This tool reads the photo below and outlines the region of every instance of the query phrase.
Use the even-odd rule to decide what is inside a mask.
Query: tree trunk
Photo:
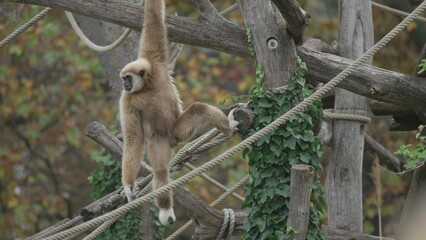
[[[364,132],[364,124],[358,122],[337,120],[334,124],[333,139],[333,150],[329,165],[329,170],[327,178],[327,190],[328,208],[329,226],[335,228],[342,229],[354,232],[363,232],[362,177],[362,165],[365,133]],[[338,52],[340,56],[350,59],[355,59],[359,57],[373,45],[373,30],[371,12],[371,1],[357,0],[351,1],[339,0],[339,6],[340,22],[338,44]],[[367,99],[342,89],[336,89],[335,113],[343,113],[363,115],[367,115]]]

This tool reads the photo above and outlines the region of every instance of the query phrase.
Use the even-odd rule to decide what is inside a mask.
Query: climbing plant
[[[401,157],[405,159],[404,166],[403,164],[404,170],[411,170],[423,164],[426,160],[426,136],[421,136],[421,133],[425,127],[424,125],[420,125],[419,127],[419,131],[416,135],[416,139],[420,142],[415,146],[414,150],[409,150],[412,146],[411,144],[403,145],[401,145],[397,151],[395,153],[396,155]]]
[[[421,74],[425,72],[426,72],[426,59],[422,59],[419,65],[419,69],[417,73],[417,74]]]
[[[293,117],[278,129],[255,143],[251,148],[244,151],[249,158],[249,168],[250,180],[245,189],[245,201],[243,205],[244,210],[249,214],[244,226],[246,234],[244,239],[291,239],[290,234],[298,230],[293,227],[285,228],[288,217],[290,198],[290,177],[291,167],[296,164],[307,164],[313,166],[316,173],[323,170],[318,158],[322,155],[320,139],[314,135],[313,130],[314,123],[322,117],[322,108],[320,100],[316,102],[304,111]],[[251,89],[249,106],[253,109],[255,116],[253,123],[253,129],[247,133],[244,137],[252,135],[295,106],[312,93],[312,88],[305,82],[304,74],[307,69],[305,64],[297,57],[298,68],[285,90],[274,93],[261,88],[264,77],[262,66],[258,65],[256,71],[256,80],[257,86]],[[322,206],[325,205],[325,198],[320,186],[318,174],[315,174],[314,179],[308,234],[306,239],[323,239],[320,230],[321,223],[320,214],[323,210]]]

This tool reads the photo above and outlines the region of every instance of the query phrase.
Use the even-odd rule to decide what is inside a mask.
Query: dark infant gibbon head
[[[123,81],[123,86],[125,91],[132,93],[138,92],[145,87],[149,85],[150,78],[151,64],[144,58],[140,58],[128,64],[121,70],[120,77]]]

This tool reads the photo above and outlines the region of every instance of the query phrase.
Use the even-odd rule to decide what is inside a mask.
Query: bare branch
[[[403,161],[402,161],[390,152],[383,146],[372,138],[372,137],[367,134],[366,133],[365,140],[366,148],[370,148],[374,153],[376,153],[379,160],[380,165],[394,172],[402,172],[403,165]]]
[[[357,72],[348,77],[338,86],[345,89],[374,99],[407,107],[417,106],[419,109],[426,108],[426,102],[423,98],[426,94],[426,86],[421,78],[365,65],[359,68]],[[210,23],[206,21],[194,20],[176,16],[168,16],[166,20],[168,25],[168,31],[171,41],[214,49],[243,57],[249,57],[247,40],[244,29],[234,24],[224,21]],[[44,0],[0,0],[0,2],[16,2],[48,6],[53,8],[75,12],[95,18],[126,26],[137,30],[141,29],[143,15],[140,6],[117,0],[110,0],[106,2],[99,0],[78,1],[74,0],[58,0],[54,1]],[[316,82],[327,82],[349,65],[352,61],[333,55],[315,51],[302,47],[298,47],[297,53],[308,65],[307,79]]]
[[[210,0],[193,0],[193,1],[197,6],[201,13],[201,17],[203,17],[207,19],[213,19],[218,16],[218,12],[217,10],[211,2]]]
[[[420,109],[426,109],[426,102],[423,97],[426,95],[426,85],[424,79],[379,68],[366,65],[362,65],[357,71],[349,76],[337,86],[345,89],[370,98],[411,108],[415,106]],[[307,81],[319,82],[326,83],[351,64],[354,61],[337,56],[308,49],[303,47],[298,47],[298,54],[306,64],[309,70],[306,74]]]
[[[192,239],[215,239],[221,227],[224,216],[223,212],[216,210],[208,205],[197,196],[191,192],[186,189],[182,188],[178,188],[173,191],[177,197],[177,200],[187,212],[189,216],[193,219],[197,226],[194,235]],[[235,212],[235,221],[236,219],[234,234],[237,235],[242,235],[244,231],[243,226],[244,221],[248,214],[241,212]]]
[[[215,18],[215,21],[196,20],[173,15],[166,15],[166,22],[168,29],[168,36],[171,41],[201,47],[205,47],[243,57],[249,57],[247,49],[248,44],[246,40],[245,30],[241,27],[222,18]],[[38,5],[50,7],[56,9],[69,11],[90,17],[128,27],[137,31],[141,31],[144,13],[141,6],[126,1],[116,0],[110,0],[106,1],[100,0],[87,0],[83,1],[71,0],[0,0],[0,2],[14,2]]]
[[[293,38],[296,44],[299,45],[303,43],[303,36],[305,27],[308,25],[310,19],[310,15],[302,9],[296,0],[271,0],[275,4],[287,23],[287,27]]]

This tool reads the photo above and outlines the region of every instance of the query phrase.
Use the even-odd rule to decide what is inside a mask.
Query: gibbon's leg
[[[143,156],[144,150],[144,137],[141,120],[139,115],[126,107],[122,106],[120,110],[121,123],[123,134],[124,143],[122,165],[122,182],[126,196],[130,203],[133,199],[132,188],[135,181],[140,168],[141,160]]]
[[[213,106],[203,103],[195,102],[187,108],[178,118],[175,123],[173,131],[174,136],[176,137],[177,141],[181,141],[186,140],[193,135],[197,128],[201,126],[207,122],[218,129],[226,135],[229,136],[235,131],[239,129],[237,128],[238,122],[234,118],[234,109],[229,113],[228,117],[219,109]]]
[[[153,190],[155,190],[166,184],[170,182],[169,175],[169,162],[171,158],[172,154],[172,148],[169,141],[168,137],[165,137],[158,134],[154,134],[148,141],[148,153],[154,175],[153,180]],[[158,197],[156,199],[157,204],[159,208],[159,219],[162,224],[165,225],[174,223],[176,219],[173,209],[173,204],[172,193],[170,190],[169,192]]]

